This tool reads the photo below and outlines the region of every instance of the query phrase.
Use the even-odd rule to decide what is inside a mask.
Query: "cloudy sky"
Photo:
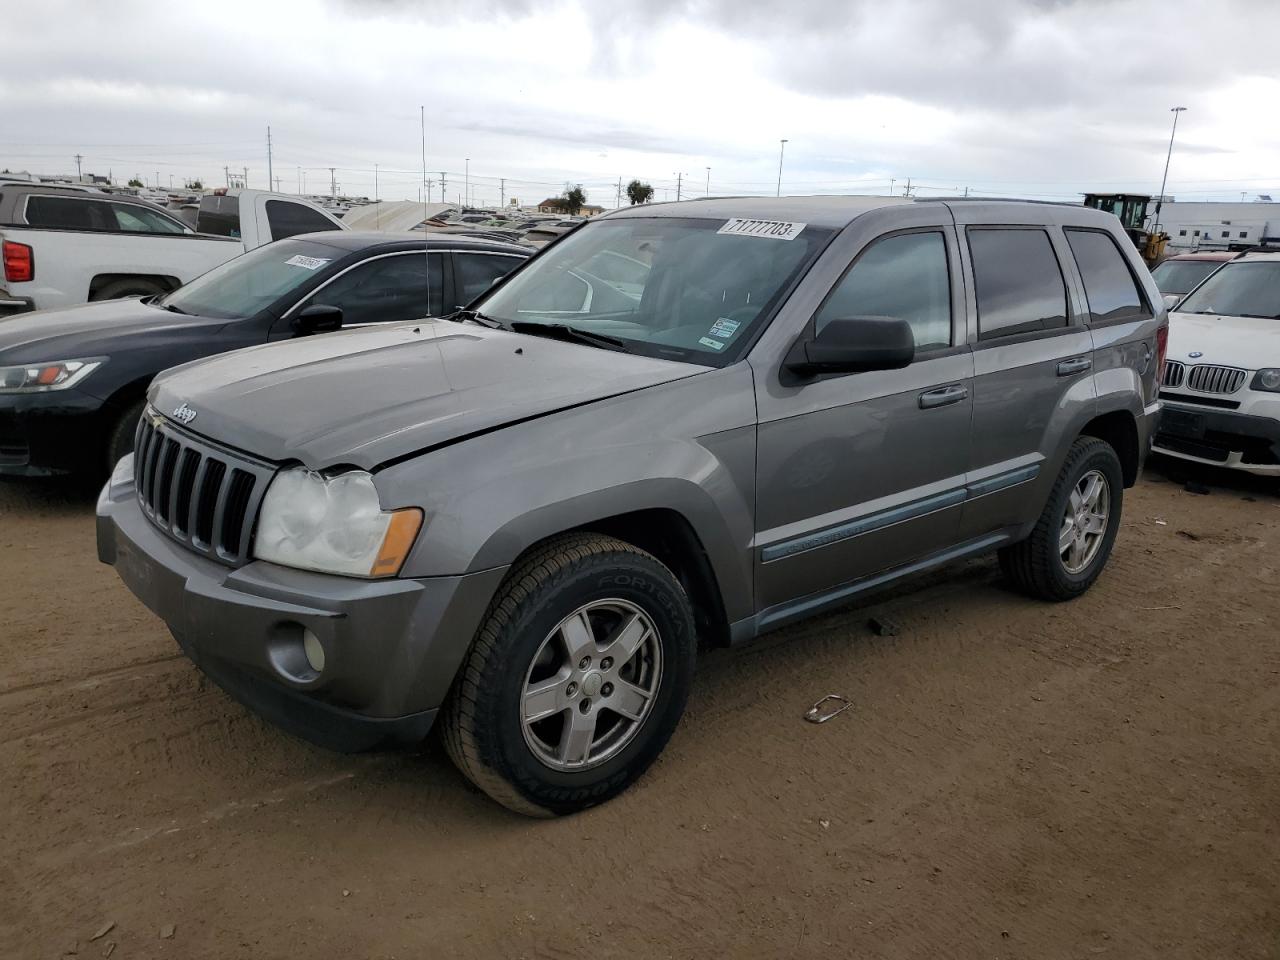
[[[618,179],[642,178],[674,200],[678,173],[686,197],[711,193],[773,194],[778,174],[779,141],[785,137],[784,193],[901,192],[908,178],[924,195],[964,192],[1072,199],[1085,190],[1158,191],[1174,105],[1189,108],[1181,115],[1167,192],[1185,200],[1280,194],[1280,63],[1274,55],[1280,16],[1278,0],[752,0],[253,0],[174,4],[141,0],[46,0],[6,5],[0,75],[0,167],[73,174],[78,152],[85,171],[167,185],[195,176],[212,185],[247,166],[250,187],[267,183],[266,129],[273,130],[275,176],[285,191],[328,192],[331,166],[340,192],[374,195],[395,199],[417,197],[422,182],[419,107],[425,105],[427,166],[435,200],[443,170],[451,201],[470,183],[476,202],[495,203],[504,177],[507,196],[534,203],[571,181],[584,183],[592,201],[612,206]]]

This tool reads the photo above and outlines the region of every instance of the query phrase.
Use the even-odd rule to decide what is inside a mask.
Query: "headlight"
[[[371,474],[357,470],[329,478],[303,468],[291,468],[275,476],[263,499],[254,551],[257,558],[296,568],[362,577],[384,577],[397,575],[411,548],[422,522],[422,511],[416,508],[382,511]]]
[[[1252,389],[1261,391],[1274,392],[1280,392],[1280,368],[1265,368],[1257,371],[1251,385]]]
[[[57,361],[5,367],[0,367],[0,393],[18,393],[52,391],[67,389],[81,382],[106,361],[104,357],[90,359]]]

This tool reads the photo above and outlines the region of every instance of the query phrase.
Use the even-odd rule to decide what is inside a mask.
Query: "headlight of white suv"
[[[1258,370],[1251,385],[1251,389],[1262,391],[1280,393],[1280,368],[1264,368]]]
[[[254,549],[256,558],[300,569],[370,578],[396,576],[406,559],[422,523],[422,511],[416,508],[387,511],[382,510],[372,476],[365,471],[352,471],[328,478],[300,467],[283,471],[274,478],[263,499]]]
[[[105,362],[105,358],[81,359],[35,363],[15,366],[0,367],[0,393],[6,394],[53,391],[67,389],[81,382]]]

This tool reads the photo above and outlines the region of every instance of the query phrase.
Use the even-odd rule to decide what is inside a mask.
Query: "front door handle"
[[[964,385],[954,384],[948,386],[925,392],[919,395],[919,408],[924,409],[929,409],[957,403],[967,398],[968,390]]]
[[[1070,376],[1089,370],[1092,366],[1092,359],[1089,357],[1076,357],[1059,362],[1057,366],[1057,375],[1061,377]]]

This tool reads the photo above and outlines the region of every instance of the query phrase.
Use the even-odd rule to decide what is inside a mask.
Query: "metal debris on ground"
[[[843,712],[853,705],[851,701],[841,695],[833,694],[828,694],[813,704],[804,715],[804,719],[810,722],[819,724],[824,723]]]
[[[103,937],[115,927],[115,921],[108,921],[94,934],[90,937],[90,941],[95,941]]]
[[[899,628],[897,624],[890,620],[882,618],[873,617],[868,619],[867,626],[871,631],[879,636],[896,636],[899,632]]]

